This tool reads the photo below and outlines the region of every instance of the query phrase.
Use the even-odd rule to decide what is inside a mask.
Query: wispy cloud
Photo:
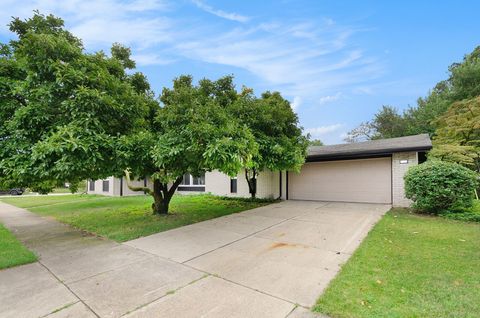
[[[204,11],[214,15],[218,17],[233,21],[242,22],[246,22],[250,20],[250,18],[246,16],[242,15],[236,13],[226,12],[222,10],[213,8],[213,7],[200,0],[192,0],[193,3],[199,8]]]
[[[27,0],[18,5],[17,1],[7,0],[2,0],[2,7],[9,7],[9,10],[0,10],[0,24],[5,25],[10,22],[12,16],[24,18],[30,17],[35,9],[47,15],[51,13],[64,19],[69,29],[77,36],[82,39],[87,48],[95,49],[104,48],[114,42],[120,42],[140,50],[154,46],[160,43],[168,42],[174,35],[173,21],[164,15],[170,6],[165,0],[128,0],[124,1],[116,0],[65,0],[61,1],[41,0]],[[6,28],[0,29],[5,32]]]
[[[320,97],[319,101],[319,104],[323,104],[335,101],[339,99],[340,99],[342,94],[339,92],[333,95],[329,95]]]
[[[357,33],[368,32],[360,27],[342,24],[329,18],[309,19],[289,19],[288,15],[278,18],[261,16],[253,18],[210,6],[205,0],[192,0],[180,3],[169,0],[64,0],[60,1],[46,0],[0,0],[1,7],[10,9],[0,11],[0,24],[5,25],[11,20],[11,16],[30,17],[35,8],[46,14],[52,13],[65,19],[67,27],[83,41],[88,50],[108,49],[113,42],[119,42],[131,46],[134,58],[140,66],[163,65],[180,61],[186,65],[206,65],[213,64],[225,74],[242,74],[247,80],[246,84],[255,88],[257,94],[263,90],[278,90],[292,102],[292,107],[301,114],[320,107],[326,108],[340,99],[348,99],[350,94],[368,94],[378,89],[374,84],[384,73],[384,63],[357,44]],[[206,15],[183,16],[183,10],[190,13],[192,6],[229,21],[219,20]],[[309,129],[312,135],[331,133],[339,124]],[[6,27],[0,29],[3,34],[8,32]],[[154,87],[159,92],[162,87]],[[241,22],[233,24],[227,21]]]
[[[338,123],[336,124],[335,124],[305,129],[304,133],[306,134],[310,134],[312,138],[320,138],[327,134],[337,131],[343,127],[345,125]]]
[[[183,41],[176,46],[175,50],[187,58],[244,69],[256,76],[259,82],[265,87],[278,90],[292,98],[297,97],[303,103],[307,103],[311,106],[320,105],[328,101],[324,95],[330,96],[333,90],[338,91],[344,87],[354,84],[361,84],[379,76],[383,73],[383,63],[365,54],[363,50],[349,43],[350,38],[356,33],[355,28],[347,27],[341,27],[336,24],[326,23],[319,25],[313,22],[290,23],[282,22],[241,26],[230,30],[210,33],[206,36],[201,35],[195,39]],[[338,99],[341,95],[335,95],[329,99]]]

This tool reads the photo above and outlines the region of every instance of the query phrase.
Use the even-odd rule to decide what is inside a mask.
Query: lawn
[[[270,203],[269,201],[228,198],[224,198],[206,194],[204,195],[177,195],[172,198],[170,209],[170,215],[166,216],[153,215],[151,211],[152,198],[148,196],[110,197],[90,195],[42,196],[6,198],[0,199],[5,202],[23,208],[40,215],[53,217],[59,221],[101,236],[120,242],[129,240],[178,227],[230,214],[250,209]]]
[[[435,217],[411,214],[405,209],[393,209],[378,223],[317,302],[313,310],[336,317],[480,317],[480,224],[456,221]]]
[[[0,224],[0,269],[3,269],[36,261],[37,259],[36,255],[30,251],[17,240],[10,231]]]

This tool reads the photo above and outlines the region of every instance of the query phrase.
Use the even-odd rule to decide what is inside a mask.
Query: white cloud
[[[297,110],[298,110],[299,107],[302,102],[302,101],[301,97],[297,96],[295,96],[292,101],[291,106],[294,111]]]
[[[290,23],[280,22],[250,26],[241,26],[225,31],[218,31],[204,35],[199,35],[193,40],[186,40],[179,43],[174,50],[190,59],[244,69],[257,77],[262,86],[271,90],[278,90],[291,98],[301,98],[303,104],[315,104],[327,102],[329,98],[325,99],[325,95],[332,96],[332,91],[338,91],[346,86],[359,85],[380,76],[383,72],[383,64],[375,59],[366,55],[362,49],[349,44],[349,40],[357,31],[353,28],[347,28],[336,25],[318,25],[313,22]],[[334,95],[329,100],[339,99],[340,95]]]
[[[236,13],[232,13],[226,12],[222,10],[216,9],[207,4],[200,0],[192,0],[192,1],[198,8],[202,9],[202,10],[214,15],[228,20],[240,22],[246,22],[250,20],[250,18]]]
[[[310,134],[312,138],[320,138],[325,135],[336,131],[342,128],[345,125],[341,124],[337,123],[338,124],[335,124],[305,129],[304,133],[306,134]]]
[[[169,6],[165,1],[153,0],[130,0],[125,1],[115,0],[65,0],[61,1],[47,0],[32,0],[22,1],[21,5],[17,5],[17,1],[1,0],[1,7],[9,7],[9,10],[0,10],[0,23],[4,25],[10,22],[12,16],[23,18],[31,17],[35,9],[44,14],[53,14],[64,19],[68,28],[77,36],[82,39],[87,48],[94,49],[102,49],[108,47],[114,42],[120,42],[127,45],[134,46],[139,49],[170,41],[173,35],[173,22],[163,15]],[[4,32],[8,30],[1,28]]]
[[[242,23],[231,27],[219,28],[217,24],[200,18],[189,19],[188,23],[173,9],[178,9],[179,5],[170,0],[25,0],[20,3],[16,0],[0,0],[1,7],[10,9],[0,11],[0,23],[4,25],[10,21],[11,16],[30,17],[34,9],[38,9],[43,13],[52,13],[65,19],[68,28],[83,40],[88,50],[108,49],[113,42],[120,42],[132,47],[133,56],[140,65],[162,65],[185,59],[223,65],[226,73],[237,73],[239,68],[253,75],[251,86],[255,86],[258,93],[262,90],[277,90],[292,101],[292,107],[298,110],[299,104],[316,106],[336,101],[344,96],[339,91],[351,93],[354,85],[357,92],[369,92],[368,84],[383,73],[383,63],[370,56],[361,48],[353,44],[353,37],[360,31],[355,27],[343,26],[337,21],[326,18],[315,21],[305,19],[292,21],[286,19],[255,22],[248,17],[235,13],[226,12],[212,7],[202,0],[192,0],[188,3],[217,16]],[[7,32],[6,28],[0,28],[1,32]]]
[[[339,92],[334,95],[329,95],[321,97],[320,96],[319,103],[319,104],[323,104],[335,101],[341,98],[341,93]]]

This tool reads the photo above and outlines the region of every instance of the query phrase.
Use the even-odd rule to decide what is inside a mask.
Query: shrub
[[[414,203],[413,207],[421,211],[436,214],[460,211],[471,207],[473,202],[474,190],[478,182],[476,173],[458,164],[445,162],[436,160],[433,160],[410,168],[404,177],[406,197],[412,200]]]

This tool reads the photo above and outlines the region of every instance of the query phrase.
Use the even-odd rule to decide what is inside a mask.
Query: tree
[[[98,179],[123,172],[123,168],[118,164],[116,147],[119,136],[137,131],[152,104],[147,82],[141,73],[128,74],[127,69],[134,67],[128,49],[116,44],[112,47],[112,56],[107,56],[104,52],[86,53],[80,40],[65,29],[63,20],[51,15],[46,16],[35,12],[32,18],[25,20],[13,19],[9,27],[19,38],[6,44],[1,44],[0,53],[0,183],[6,185],[39,188],[43,191],[59,182],[75,183],[88,178]]]
[[[374,117],[372,121],[361,123],[359,126],[348,132],[345,141],[350,142],[356,142],[366,140],[371,140],[385,138],[391,138],[403,136],[405,135],[406,125],[405,120],[395,107],[389,106],[382,106],[382,108]]]
[[[241,95],[242,97],[232,104],[232,110],[234,117],[238,119],[251,130],[258,146],[258,153],[254,154],[251,161],[245,166],[245,177],[249,187],[249,191],[253,199],[256,195],[257,189],[257,179],[259,172],[267,170],[274,171],[291,170],[298,171],[304,162],[306,155],[306,151],[308,144],[308,139],[302,135],[302,130],[298,124],[298,117],[292,109],[289,102],[285,99],[277,92],[264,92],[259,99],[253,95],[252,90],[244,89]]]
[[[429,155],[447,161],[459,163],[479,172],[480,172],[480,97],[475,98],[467,99],[453,104],[443,116],[438,119],[438,126],[434,140],[434,148]]]
[[[348,132],[346,138],[345,136],[344,141],[348,143],[352,143],[364,141],[373,139],[376,134],[376,132],[371,122],[362,122],[360,125]]]
[[[125,165],[130,168],[125,172],[129,184],[130,174],[143,177],[149,176],[153,182],[153,189],[146,187],[129,187],[136,191],[144,191],[153,196],[154,202],[152,207],[155,214],[168,214],[170,200],[181,182],[184,174],[188,173],[197,176],[209,171],[218,170],[232,176],[236,175],[242,167],[250,165],[251,157],[256,155],[257,145],[253,136],[249,129],[233,116],[229,110],[231,104],[244,98],[236,93],[231,76],[214,81],[205,79],[193,86],[191,76],[179,76],[174,82],[172,90],[165,87],[160,98],[162,105],[156,109],[148,119],[148,123],[143,130],[123,138],[120,148]]]
[[[308,145],[311,146],[322,146],[325,144],[319,139],[312,139],[310,140],[309,138],[308,143]]]

